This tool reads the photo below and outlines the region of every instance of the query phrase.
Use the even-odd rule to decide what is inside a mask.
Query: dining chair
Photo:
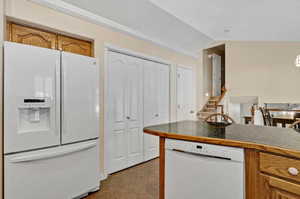
[[[295,119],[300,119],[300,112],[296,112],[294,115],[294,119],[297,120]]]
[[[288,127],[291,128],[300,129],[300,120],[299,120],[295,122]]]
[[[261,111],[265,127],[266,126],[273,126],[273,123],[272,118],[270,113],[267,109],[260,107],[259,108],[260,112]]]

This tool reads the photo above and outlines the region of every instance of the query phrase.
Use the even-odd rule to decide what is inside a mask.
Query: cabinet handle
[[[288,171],[291,175],[296,176],[299,174],[299,170],[297,168],[291,167],[287,169],[289,170]]]
[[[125,118],[128,120],[130,120],[130,117],[128,116]]]
[[[159,117],[159,114],[155,114],[155,117]]]
[[[192,110],[189,112],[192,114],[196,113]]]

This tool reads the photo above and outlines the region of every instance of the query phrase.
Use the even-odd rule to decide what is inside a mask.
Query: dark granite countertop
[[[235,124],[225,127],[216,127],[201,121],[183,121],[179,122],[157,125],[144,128],[144,132],[150,134],[168,138],[203,142],[231,146],[250,148],[278,153],[295,156],[300,158],[300,132],[297,130],[289,128],[267,127],[262,126],[246,125]]]

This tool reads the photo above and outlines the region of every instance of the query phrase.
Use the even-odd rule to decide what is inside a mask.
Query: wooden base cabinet
[[[300,199],[300,173],[299,175],[300,167],[300,160],[298,159],[286,157],[281,156],[262,152],[259,152],[259,182],[260,186],[259,190],[260,194],[260,199]]]
[[[260,176],[261,183],[260,190],[261,199],[300,199],[300,185],[298,184],[286,181],[279,178],[274,177],[262,174]]]

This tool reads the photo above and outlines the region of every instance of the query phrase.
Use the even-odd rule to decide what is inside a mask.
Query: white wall
[[[258,96],[260,105],[265,102],[300,103],[300,97],[299,86],[300,84],[300,68],[295,68],[295,62],[296,56],[300,54],[300,42],[245,42],[241,41],[233,42],[226,42],[226,88],[227,86],[229,96]]]
[[[4,33],[4,1],[0,1],[0,65],[0,95],[3,96],[2,85],[3,81],[1,81],[2,80],[3,64],[3,50],[2,45],[3,47]],[[3,181],[1,177],[3,176],[3,163],[2,165],[3,160],[3,156],[1,154],[0,163],[1,161],[0,168],[0,198],[2,199],[3,193]],[[0,135],[1,135],[4,133],[2,132],[3,128],[2,120],[3,122],[2,114],[3,116],[2,103],[3,105],[2,99],[4,98],[0,97],[0,105],[1,103],[0,110]],[[1,146],[0,149],[0,153],[3,154],[3,147]],[[3,136],[0,136],[0,142],[2,146],[2,140]]]

